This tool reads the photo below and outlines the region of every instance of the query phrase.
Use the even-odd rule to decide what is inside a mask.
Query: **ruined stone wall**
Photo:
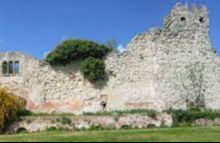
[[[115,57],[109,60],[108,67],[112,66],[115,71],[119,71],[114,78],[111,78],[110,83],[117,86],[111,89],[112,94],[115,95],[115,100],[111,100],[118,105],[119,98],[123,101],[120,107],[129,108],[140,108],[155,109],[159,111],[172,108],[186,108],[189,104],[193,104],[212,109],[220,109],[220,104],[219,87],[220,81],[219,74],[220,65],[219,58],[215,50],[212,46],[209,37],[209,18],[208,11],[206,6],[197,7],[193,5],[192,9],[185,5],[177,4],[172,10],[170,15],[164,19],[164,27],[161,29],[153,29],[148,32],[141,33],[134,38],[128,46],[128,51],[123,55],[118,58]],[[116,85],[116,81],[120,81]]]
[[[84,81],[83,77],[80,73],[78,63],[74,63],[65,67],[52,67],[46,63],[21,53],[2,53],[1,56],[1,62],[15,60],[20,62],[20,74],[7,76],[1,75],[0,81],[1,85],[11,90],[17,94],[17,95],[21,96],[27,100],[27,108],[35,112],[69,112],[79,114],[83,112],[93,112],[98,111],[102,109],[101,103],[103,99],[102,99],[100,94],[100,90],[96,89],[93,85],[86,81]]]
[[[109,101],[109,105],[111,109],[134,109],[132,108],[156,109],[160,110],[160,104],[155,97],[156,93],[155,89],[153,73],[153,49],[155,46],[154,40],[160,32],[156,29],[152,29],[151,31],[140,34],[134,38],[128,46],[128,51],[120,55],[111,56],[106,60],[107,68],[108,72],[112,72],[113,73],[110,77],[108,82],[108,86],[107,86],[110,97]]]
[[[170,108],[186,108],[186,102],[197,102],[197,100],[204,100],[204,106],[207,108],[218,109],[220,108],[219,85],[219,80],[220,78],[216,75],[219,75],[219,58],[216,52],[212,46],[209,37],[209,20],[207,8],[205,6],[199,7],[193,7],[191,11],[185,6],[178,5],[171,11],[171,17],[179,22],[173,22],[167,30],[168,31],[163,32],[158,40],[158,48],[155,48],[154,65],[159,67],[156,72],[154,76],[157,80],[154,82],[156,83],[157,97],[163,101],[165,109]],[[185,21],[180,20],[183,17],[185,17]]]
[[[21,53],[4,53],[0,54],[0,63],[11,60],[20,62],[20,74],[9,76],[0,75],[0,84],[10,89],[27,100],[27,108],[35,112],[69,112],[79,114],[86,112],[94,112],[108,110],[145,109],[152,109],[160,111],[171,108],[185,108],[189,102],[195,103],[199,100],[202,100],[205,107],[215,109],[220,109],[220,88],[218,88],[220,84],[220,64],[219,59],[209,39],[209,20],[208,11],[205,6],[199,7],[194,7],[191,11],[187,6],[178,4],[172,9],[170,15],[165,18],[164,23],[164,27],[160,29],[155,28],[137,35],[130,43],[127,51],[121,54],[115,53],[111,53],[106,59],[106,70],[108,74],[108,80],[92,84],[85,80],[81,74],[79,68],[79,63],[77,61],[66,66],[53,67],[44,62]]]

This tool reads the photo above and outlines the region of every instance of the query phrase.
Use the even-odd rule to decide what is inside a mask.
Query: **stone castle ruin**
[[[0,76],[0,85],[9,89],[27,100],[27,109],[36,112],[65,112],[79,114],[86,112],[91,112],[136,109],[152,109],[160,111],[172,108],[177,109],[184,109],[191,105],[213,109],[220,109],[220,61],[218,56],[210,41],[209,32],[209,18],[208,11],[206,6],[193,6],[191,10],[187,5],[177,4],[172,10],[169,16],[165,17],[163,29],[153,29],[148,32],[144,32],[136,36],[130,43],[127,51],[121,54],[112,53],[105,59],[108,76],[108,81],[100,82],[95,85],[85,80],[81,74],[78,65],[79,63],[75,62],[66,66],[60,66],[52,67],[47,63],[21,53],[13,52],[1,53],[0,56],[1,71]]]

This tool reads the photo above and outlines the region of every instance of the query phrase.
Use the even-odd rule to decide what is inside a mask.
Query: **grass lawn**
[[[53,132],[33,133],[29,134],[5,135],[0,135],[0,141],[3,142],[24,142],[22,141],[29,142],[50,142],[48,141],[57,142],[77,142],[75,141],[84,142],[82,141],[87,142],[91,141],[98,142],[104,141],[104,142],[108,141],[115,142],[127,142],[125,141],[131,142],[135,141],[146,142],[150,142],[165,141],[170,142],[181,141],[192,142],[190,141],[206,142],[204,141],[216,142],[220,141],[220,127],[185,127],[183,128],[173,128],[169,129],[165,128],[161,129],[157,129],[135,130],[128,130],[106,131],[91,131],[71,132],[59,131]]]

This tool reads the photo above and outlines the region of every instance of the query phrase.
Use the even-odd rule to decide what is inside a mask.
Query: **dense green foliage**
[[[146,115],[152,118],[156,118],[156,117],[158,113],[158,112],[153,110],[139,109],[135,109],[131,110],[126,110],[122,111],[124,110],[119,111],[121,110],[108,112],[107,111],[105,112],[89,113],[84,113],[84,115],[91,116],[117,116],[130,115],[137,114]]]
[[[81,65],[80,69],[83,74],[85,78],[91,81],[96,81],[105,79],[105,64],[103,60],[95,58],[89,57],[91,58],[87,58]]]
[[[46,57],[46,61],[53,65],[64,65],[68,64],[73,61],[86,59],[90,57],[92,57],[100,59],[104,58],[111,50],[111,49],[106,47],[106,46],[90,41],[82,40],[67,40],[60,45]]]
[[[170,110],[172,111],[167,111],[172,114],[174,125],[175,126],[179,126],[183,125],[187,126],[191,126],[193,122],[194,121],[198,119],[209,119],[214,120],[216,118],[220,118],[220,111],[204,110],[206,111],[194,110]]]
[[[13,142],[11,141],[19,142],[216,142],[220,141],[219,131],[220,133],[220,127],[182,127],[180,128],[173,128],[169,129],[165,128],[161,129],[156,129],[134,130],[116,130],[110,131],[112,130],[104,131],[84,131],[80,132],[72,131],[74,132],[66,131],[62,131],[62,129],[57,130],[51,129],[52,132],[30,133],[31,134],[25,133],[13,135],[0,135],[0,142]]]
[[[61,120],[58,119],[61,124],[66,125],[66,124],[69,125],[72,123],[71,119],[70,119],[67,117],[63,116],[62,118],[61,116]]]
[[[17,97],[12,93],[8,92],[4,89],[0,88],[0,131],[4,130],[8,125],[17,119],[20,112],[25,109],[25,104],[26,104],[24,100],[18,97]]]
[[[70,63],[74,61],[82,61],[81,70],[81,71],[85,77],[86,78],[91,81],[95,81],[104,79],[105,73],[105,65],[104,60],[103,60],[108,53],[112,51],[112,49],[104,45],[102,45],[92,41],[80,40],[69,40],[64,42],[60,45],[46,57],[46,61],[50,63],[52,65],[65,65]]]

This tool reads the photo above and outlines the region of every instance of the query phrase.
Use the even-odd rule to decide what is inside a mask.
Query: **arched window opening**
[[[8,73],[8,64],[5,60],[2,65],[2,73],[3,75],[7,75]]]
[[[20,69],[19,61],[16,61],[14,64],[14,74],[19,74],[19,69],[20,71],[19,67]]]
[[[102,95],[101,96],[101,100],[100,104],[103,111],[106,110],[107,106],[108,99],[108,95],[104,94]]]
[[[102,101],[101,104],[102,110],[105,110],[107,106],[107,103],[104,101]]]
[[[9,73],[7,74],[13,74],[14,66],[13,67],[13,62],[11,60],[9,63]]]
[[[20,73],[20,65],[19,61],[11,61],[7,62],[9,61],[4,61],[2,64],[2,74],[6,76],[17,75]]]

